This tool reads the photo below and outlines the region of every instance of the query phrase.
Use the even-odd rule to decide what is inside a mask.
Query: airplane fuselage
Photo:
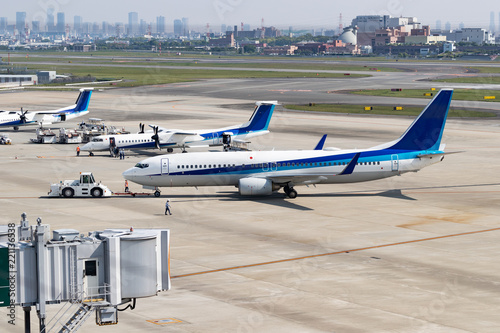
[[[179,140],[175,133],[160,132],[161,140],[159,144],[161,148],[178,148],[198,146],[219,146],[223,144],[223,133],[229,131],[234,134],[230,137],[233,139],[246,140],[256,136],[270,133],[266,130],[249,132],[238,134],[238,131],[233,128],[226,128],[221,129],[194,131],[190,132],[198,132],[198,135],[188,135]],[[100,151],[109,150],[112,145],[111,141],[114,140],[114,146],[118,148],[131,149],[152,149],[156,148],[155,140],[151,137],[155,134],[151,131],[143,133],[111,135],[102,135],[94,138],[93,140],[82,147],[82,151]]]
[[[238,186],[239,180],[243,178],[259,178],[272,179],[274,184],[278,185],[277,189],[287,184],[296,185],[345,183],[369,181],[390,177],[411,171],[415,172],[426,166],[439,162],[440,158],[431,159],[417,157],[423,152],[383,151],[363,151],[356,164],[352,173],[340,175],[356,153],[361,152],[356,150],[344,151],[313,151],[216,152],[162,155],[146,159],[123,173],[125,178],[136,183],[147,186],[166,187],[197,186]]]

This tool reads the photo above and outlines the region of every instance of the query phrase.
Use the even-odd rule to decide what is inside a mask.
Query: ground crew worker
[[[129,189],[128,180],[125,180],[125,192],[128,193],[129,191]]]
[[[81,155],[80,154],[80,148],[81,147],[77,146],[76,151],[77,156]]]
[[[173,215],[172,214],[170,210],[171,207],[169,203],[170,201],[168,198],[165,205],[165,214],[166,216],[168,212],[169,215]]]

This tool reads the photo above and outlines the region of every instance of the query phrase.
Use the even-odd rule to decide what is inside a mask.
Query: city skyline
[[[183,3],[152,0],[148,2],[148,6],[129,0],[118,1],[110,0],[106,2],[106,7],[111,6],[114,10],[94,10],[103,7],[99,1],[89,0],[84,3],[64,0],[50,2],[54,13],[65,13],[66,23],[73,25],[73,16],[81,16],[84,22],[103,22],[128,24],[130,12],[137,12],[139,20],[147,22],[156,22],[157,17],[164,16],[168,30],[172,30],[174,20],[184,17],[189,18],[191,28],[202,28],[208,23],[213,27],[219,27],[223,24],[238,25],[243,22],[254,27],[260,26],[262,18],[266,26],[309,28],[321,27],[326,28],[337,28],[340,22],[339,15],[343,15],[342,24],[347,27],[356,15],[375,15],[408,16],[417,17],[422,25],[430,25],[433,29],[439,19],[444,24],[449,22],[452,28],[456,28],[462,23],[468,27],[490,28],[490,12],[500,12],[500,7],[493,0],[484,0],[467,9],[465,16],[463,7],[457,6],[455,1],[445,1],[439,2],[424,0],[417,3],[403,0],[373,1],[360,0],[353,4],[342,3],[341,5],[324,1],[313,1],[307,6],[296,0],[267,2],[260,0],[245,1],[241,0],[215,0],[209,1],[193,0]],[[31,26],[31,21],[39,21],[46,25],[48,7],[40,6],[41,1],[27,0],[20,3],[9,3],[4,6],[1,16],[7,17],[9,24],[16,24],[16,12],[26,12],[26,22]],[[499,22],[495,22],[497,28]]]

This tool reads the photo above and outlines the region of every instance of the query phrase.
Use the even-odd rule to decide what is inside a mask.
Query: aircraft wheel
[[[287,192],[288,197],[292,199],[296,198],[298,194],[296,190],[292,189],[290,189],[288,193]]]
[[[167,152],[169,153],[173,153],[173,148],[167,148]]]
[[[103,193],[101,189],[99,188],[95,188],[93,189],[92,189],[91,193],[92,197],[97,198],[102,197]]]
[[[18,131],[19,129],[19,127],[17,126],[15,126],[13,127],[14,131]]]
[[[74,196],[74,190],[70,188],[64,188],[62,191],[63,197],[68,198],[70,198]]]
[[[160,191],[155,191],[154,194],[155,197],[160,197],[161,193]]]

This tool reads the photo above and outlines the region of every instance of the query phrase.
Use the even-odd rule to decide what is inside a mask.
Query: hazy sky
[[[156,16],[165,16],[170,31],[173,19],[187,17],[192,26],[203,26],[208,23],[217,30],[221,24],[234,25],[243,22],[255,27],[260,26],[262,17],[266,26],[274,25],[280,27],[315,27],[336,28],[339,24],[339,14],[342,13],[344,26],[348,25],[356,15],[369,15],[416,16],[422,24],[428,24],[434,27],[436,20],[441,19],[443,26],[448,20],[454,28],[462,21],[466,27],[489,27],[491,10],[495,12],[495,25],[499,26],[500,0],[479,0],[475,1],[453,0],[386,0],[382,1],[376,0],[338,1],[324,0],[214,0],[77,0],[24,0],[20,1],[3,1],[0,17],[8,17],[9,23],[14,24],[17,11],[27,11],[27,21],[39,20],[45,22],[47,8],[51,6],[58,12],[65,12],[66,22],[72,25],[74,15],[81,15],[85,22],[128,22],[128,12],[138,12],[139,18],[149,22],[155,22]]]

